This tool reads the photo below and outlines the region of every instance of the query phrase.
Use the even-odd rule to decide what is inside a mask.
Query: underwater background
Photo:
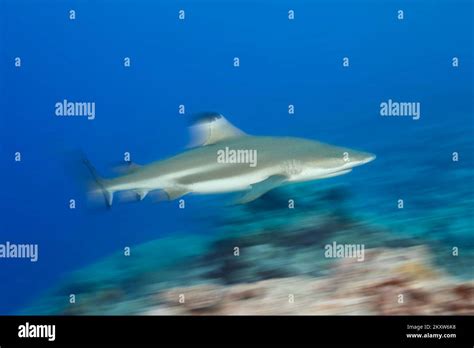
[[[0,0],[0,144],[2,189],[0,243],[33,243],[39,246],[39,261],[0,258],[0,314],[138,314],[225,313],[398,314],[385,304],[387,294],[404,289],[419,306],[410,305],[414,313],[473,313],[474,214],[473,9],[471,1],[50,1]],[[89,201],[87,191],[88,172],[82,167],[77,152],[84,153],[103,176],[114,176],[113,168],[129,152],[134,162],[144,164],[182,152],[188,142],[187,123],[193,114],[215,110],[248,134],[303,137],[374,153],[378,159],[343,176],[280,188],[245,206],[227,206],[229,195],[185,196],[186,209],[179,209],[177,201],[124,203],[117,199],[109,210]],[[324,245],[331,243],[364,243],[368,261],[360,263],[324,258]],[[380,103],[390,100],[421,103],[421,118],[380,116]],[[55,116],[55,104],[64,100],[96,103],[96,118]],[[313,294],[316,287],[329,295],[293,310],[268,301],[299,291]],[[171,303],[188,288],[199,300],[185,311]],[[330,284],[339,284],[340,296],[332,299]],[[328,302],[337,307],[314,307],[310,304]],[[69,294],[77,294],[77,304],[69,304]],[[288,209],[288,199],[295,200],[295,209]],[[234,246],[240,247],[241,256],[233,256]],[[124,256],[124,247],[131,247],[131,256]],[[15,162],[15,152],[21,152],[21,162]],[[76,209],[70,209],[70,199],[76,199]],[[404,209],[398,209],[398,199],[404,200]],[[343,66],[343,57],[349,57],[349,66]],[[295,114],[289,114],[288,105],[294,105]],[[185,114],[179,114],[179,105],[185,105]],[[452,305],[464,299],[462,309]],[[130,57],[130,66],[124,66],[124,58]],[[234,66],[234,58],[238,56],[241,66]],[[459,248],[459,256],[453,256],[453,247]],[[376,310],[364,302],[378,303]],[[22,66],[14,65],[18,56]],[[294,9],[294,19],[287,18]]]

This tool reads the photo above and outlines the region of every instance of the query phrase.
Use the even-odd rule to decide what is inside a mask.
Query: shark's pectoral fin
[[[235,203],[240,204],[244,204],[253,201],[261,196],[267,192],[279,186],[286,181],[288,177],[281,175],[273,175],[262,181],[251,185],[251,188],[247,191],[246,191],[244,195],[238,199]]]
[[[177,186],[173,186],[165,188],[163,190],[167,195],[169,200],[173,200],[190,193],[190,190],[187,188],[183,186],[179,186],[175,185]]]

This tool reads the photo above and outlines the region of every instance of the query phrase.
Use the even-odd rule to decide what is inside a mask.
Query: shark
[[[107,207],[112,206],[115,192],[130,191],[135,193],[138,200],[142,200],[151,192],[159,190],[165,192],[170,201],[188,194],[208,194],[242,192],[235,204],[243,204],[252,202],[271,190],[280,186],[293,183],[317,180],[343,175],[351,172],[353,168],[370,162],[377,158],[374,154],[303,138],[292,137],[262,136],[249,135],[229,122],[222,114],[212,112],[199,115],[190,127],[192,136],[191,148],[174,156],[144,165],[129,164],[125,174],[112,178],[102,178],[88,159],[83,159],[105,199]]]

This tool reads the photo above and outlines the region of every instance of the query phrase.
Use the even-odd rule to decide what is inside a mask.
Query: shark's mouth
[[[337,176],[346,174],[352,171],[352,168],[347,168],[345,169],[341,169],[327,173],[324,174],[318,177],[318,179],[328,178]]]

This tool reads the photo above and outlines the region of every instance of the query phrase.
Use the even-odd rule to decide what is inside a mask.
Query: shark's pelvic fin
[[[238,204],[244,204],[252,201],[260,197],[267,192],[279,186],[283,183],[289,178],[283,175],[273,175],[262,181],[251,185],[251,188],[240,198],[235,202]]]
[[[190,193],[190,190],[183,186],[180,186],[177,185],[169,187],[163,189],[167,195],[169,200],[173,200]]]
[[[138,194],[140,200],[143,200],[147,195],[149,191],[148,190],[138,189],[134,191]]]
[[[213,113],[204,113],[197,116],[193,124],[190,128],[191,136],[191,140],[190,147],[210,145],[228,139],[245,135],[245,133],[230,123],[220,114],[211,112]]]

